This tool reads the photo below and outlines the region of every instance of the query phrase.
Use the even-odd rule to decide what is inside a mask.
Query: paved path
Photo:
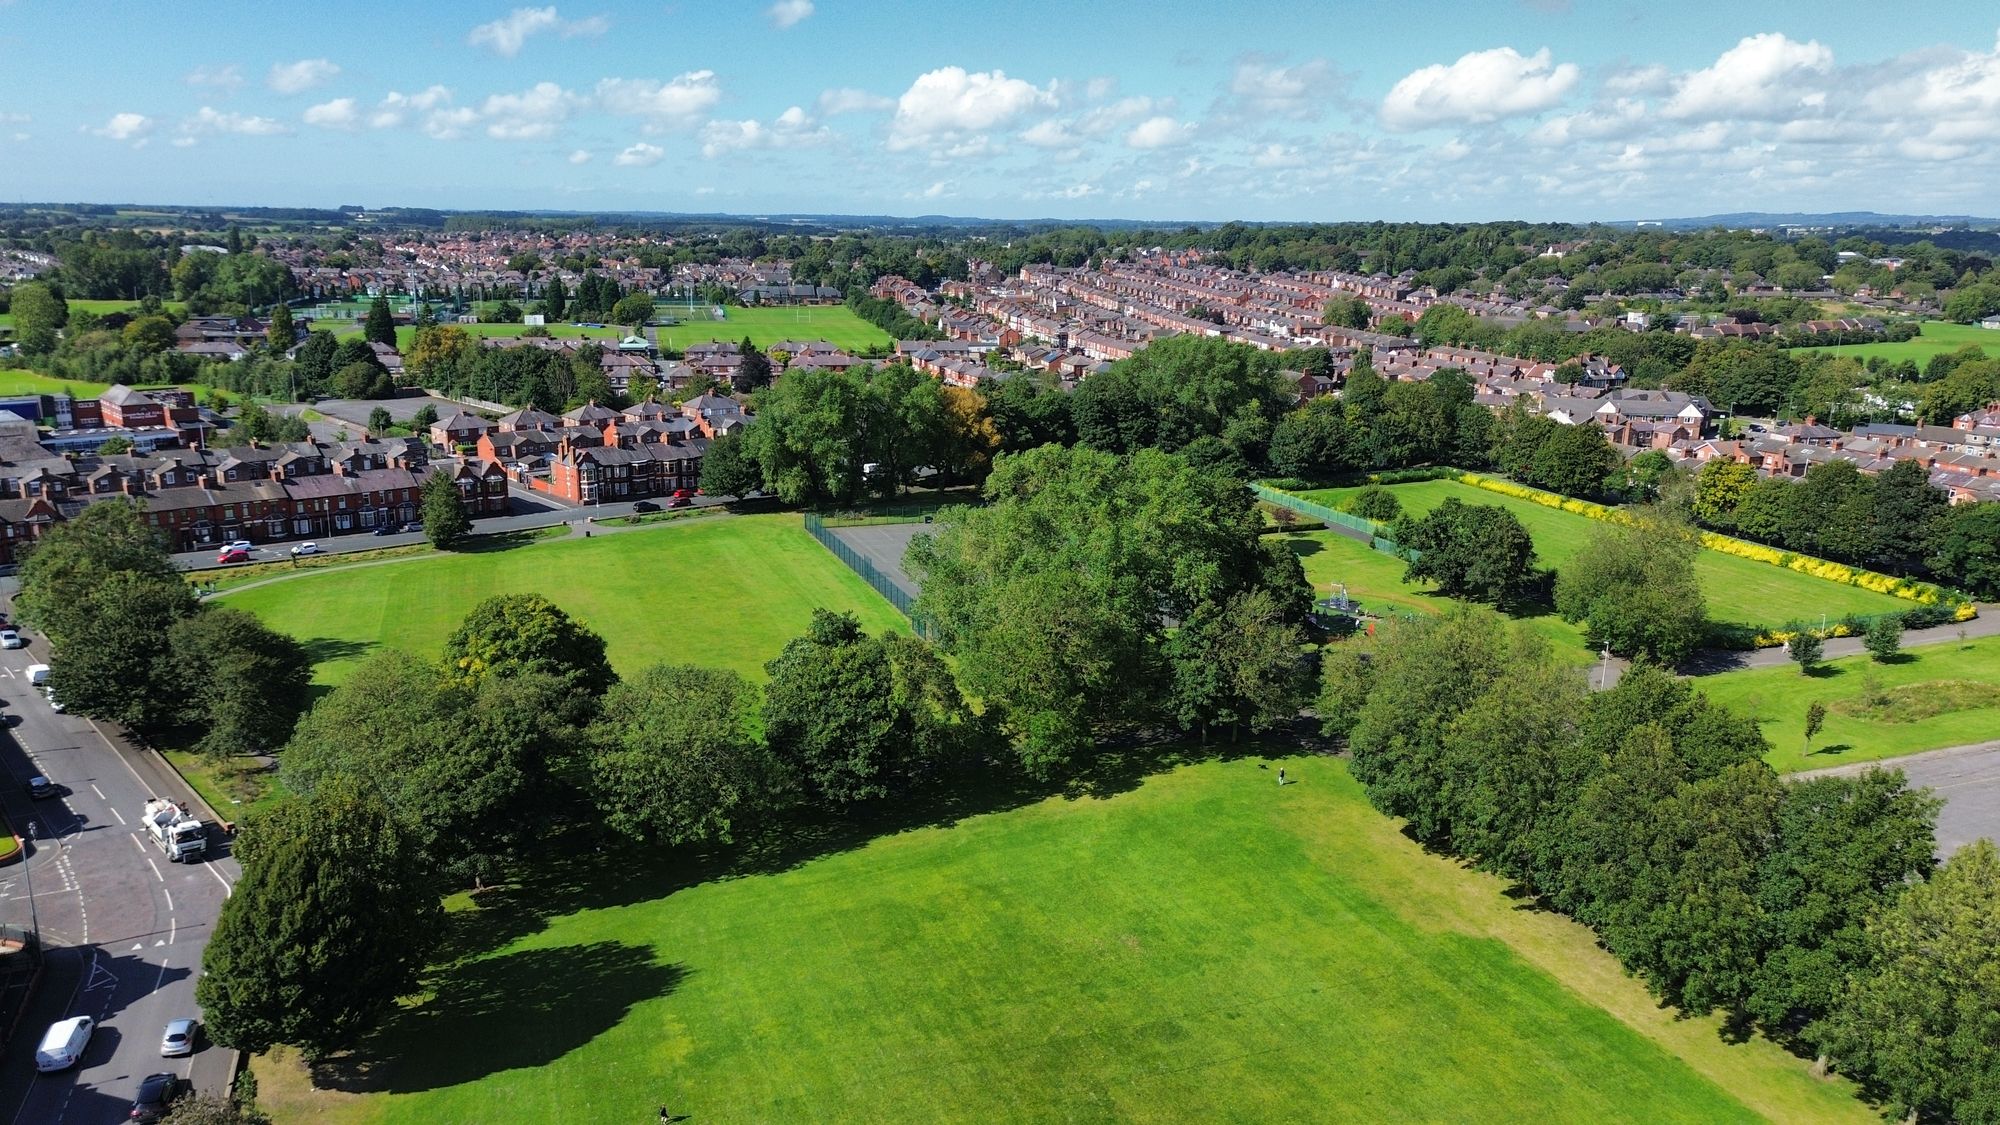
[[[1979,616],[1966,622],[1906,631],[1903,636],[1903,647],[1912,647],[1968,639],[2000,635],[2000,604],[1978,603]],[[1692,675],[1704,675],[1750,668],[1783,666],[1791,662],[1784,648],[1767,648],[1750,651],[1703,650],[1683,671]],[[1826,639],[1823,645],[1824,660],[1860,654],[1866,650],[1860,637]]]
[[[34,833],[23,861],[0,868],[0,915],[10,922],[38,925],[48,956],[44,979],[0,1060],[0,1122],[43,1125],[123,1120],[144,1075],[171,1070],[189,1078],[197,1091],[222,1092],[231,1078],[233,1054],[208,1042],[191,1058],[163,1059],[158,1052],[161,1032],[168,1019],[200,1015],[192,997],[205,943],[239,869],[217,833],[210,836],[214,857],[204,863],[171,864],[139,829],[140,809],[152,794],[190,799],[158,757],[132,748],[111,731],[72,715],[56,714],[23,677],[26,664],[47,659],[39,637],[30,649],[0,653],[0,700],[11,723],[0,743],[0,799],[17,830]],[[57,1019],[82,1013],[95,1017],[99,1025],[79,1068],[38,1077],[31,1058],[43,1030]],[[26,777],[39,772],[63,788],[61,797],[30,802],[21,789]]]
[[[1913,787],[1928,787],[1945,801],[1937,825],[1939,855],[1944,857],[1979,838],[2000,839],[2000,739],[1866,763],[1858,763],[1787,775],[1788,779],[1853,775],[1875,767],[1902,769]]]
[[[863,556],[880,572],[914,599],[919,593],[918,584],[902,569],[902,560],[911,540],[917,535],[928,529],[929,525],[914,523],[874,524],[828,528],[838,539]]]

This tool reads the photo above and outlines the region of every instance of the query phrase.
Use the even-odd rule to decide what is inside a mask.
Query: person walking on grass
[[[1285,769],[1281,767],[1278,772],[1277,779],[1277,784],[1281,787],[1287,784],[1286,774]]]

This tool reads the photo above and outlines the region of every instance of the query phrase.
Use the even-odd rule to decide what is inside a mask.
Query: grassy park
[[[1913,360],[1921,367],[1933,356],[1950,353],[1968,345],[1982,346],[1989,356],[2000,355],[2000,333],[1977,326],[1939,321],[1927,321],[1922,324],[1920,335],[1908,341],[1842,345],[1826,347],[1794,349],[1796,354],[1827,354],[1851,357],[1865,361],[1876,356],[1890,362]]]
[[[1794,665],[1738,671],[1701,678],[1699,688],[1715,700],[1757,718],[1774,748],[1768,759],[1781,773],[1868,761],[1993,739],[2000,730],[2000,639],[1991,637],[1908,648],[1889,663],[1879,663],[1862,654],[1830,661],[1806,676]],[[1805,713],[1815,700],[1827,706],[1823,729],[1808,750],[1804,738]]]
[[[1890,612],[1909,609],[1911,604],[1883,594],[1831,582],[1756,561],[1704,550],[1697,556],[1696,571],[1706,596],[1710,618],[1716,622],[1771,626],[1828,616]],[[1469,504],[1499,505],[1515,514],[1534,539],[1541,565],[1558,567],[1574,556],[1598,526],[1596,520],[1444,479],[1388,486],[1407,513],[1424,514],[1452,497]],[[1337,508],[1358,487],[1324,489],[1302,494],[1305,498]]]
[[[697,305],[694,316],[685,318],[685,323],[657,329],[660,345],[681,351],[693,344],[714,341],[739,342],[746,337],[761,348],[782,340],[810,341],[823,339],[839,348],[856,350],[873,345],[886,347],[893,343],[887,333],[860,318],[844,305],[746,308],[728,307],[726,320],[718,321],[709,318],[702,306]],[[686,310],[662,304],[659,316],[682,316]]]
[[[1258,759],[1203,763],[994,813],[973,811],[905,830],[751,862],[741,855],[544,866],[536,883],[457,900],[453,944],[421,995],[314,1090],[293,1055],[257,1059],[260,1103],[280,1119],[331,1122],[650,1121],[661,1103],[698,1121],[1238,1120],[1874,1121],[1844,1082],[1811,1079],[1806,1064],[1762,1040],[1730,1044],[1714,1019],[1676,1019],[1573,922],[1520,907],[1500,882],[1423,851],[1371,808],[1341,762],[1317,757],[1280,760],[1297,783],[1280,789]]]
[[[762,665],[805,626],[817,606],[857,613],[869,632],[906,627],[899,614],[803,531],[796,515],[755,515],[708,519],[650,529],[413,558],[387,564],[312,571],[219,595],[222,604],[245,609],[306,642],[318,655],[317,683],[338,684],[353,665],[380,646],[432,655],[475,603],[497,593],[543,593],[607,638],[610,661],[624,674],[664,660],[722,666],[762,680]]]

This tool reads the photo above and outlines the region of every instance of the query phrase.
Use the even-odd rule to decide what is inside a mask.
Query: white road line
[[[147,854],[143,843],[136,832],[128,837],[142,853],[142,857],[150,858]]]
[[[151,856],[147,856],[146,861],[153,871],[159,881],[164,882],[164,878]]]
[[[204,862],[203,867],[217,879],[225,888],[225,896],[227,897],[233,893],[233,885],[219,873],[211,863]]]
[[[92,782],[90,786],[95,794],[101,799],[108,800],[101,790]]]
[[[174,906],[170,890],[163,889],[163,894],[166,900],[168,909],[170,913],[174,910]]]
[[[125,825],[128,823],[122,815],[115,806],[111,806],[111,810],[121,825]]]
[[[170,933],[168,943],[171,946],[177,939],[177,919],[170,918]]]
[[[154,992],[158,991],[164,980],[164,975],[168,967],[168,959],[163,958],[160,968],[155,987]]]

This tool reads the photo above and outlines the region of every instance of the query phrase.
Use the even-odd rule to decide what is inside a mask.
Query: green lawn
[[[696,1122],[1173,1121],[1873,1121],[1843,1083],[1811,1079],[1805,1063],[1760,1040],[1731,1046],[1713,1019],[1675,1020],[1573,922],[1519,907],[1499,881],[1426,853],[1370,808],[1342,762],[1316,757],[1280,760],[1297,783],[1279,790],[1256,759],[1180,767],[1110,798],[1049,799],[1007,811],[889,834],[770,872],[714,878],[688,856],[605,857],[577,882],[544,868],[547,884],[489,893],[475,912],[457,914],[455,961],[432,975],[425,996],[369,1041],[339,1090],[311,1091],[288,1058],[256,1060],[261,1103],[281,1119],[327,1122],[548,1121],[650,1122],[661,1103]]]
[[[494,550],[430,556],[378,566],[329,570],[217,595],[219,603],[248,610],[306,642],[320,658],[316,682],[338,684],[358,661],[380,645],[433,656],[466,613],[486,596],[509,593],[541,593],[606,637],[612,663],[627,675],[661,660],[724,666],[761,681],[762,665],[805,628],[815,607],[855,612],[870,632],[908,627],[900,615],[805,532],[797,515],[730,516],[581,539],[568,538]]]
[[[1809,677],[1793,666],[1753,669],[1703,677],[1697,684],[1711,699],[1758,718],[1774,747],[1767,760],[1783,773],[1886,758],[2000,737],[2000,705],[1977,706],[1924,717],[1873,717],[1842,713],[1867,694],[1870,677],[1880,690],[1957,681],[1989,686],[2000,685],[2000,636],[1909,648],[1893,663],[1879,664],[1862,655],[1833,660]],[[1816,700],[1828,706],[1823,729],[1810,753],[1805,752],[1804,722],[1807,709]],[[1917,694],[1936,694],[1919,687]]]
[[[1792,349],[1797,354],[1828,354],[1848,356],[1863,360],[1878,356],[1888,361],[1914,360],[1921,368],[1932,356],[1952,352],[1969,344],[1982,346],[1989,355],[2000,355],[2000,332],[1967,325],[1938,321],[1928,321],[1921,324],[1921,335],[1909,341],[1843,345],[1829,347]]]
[[[109,388],[109,384],[77,380],[64,380],[25,370],[0,370],[0,395],[11,396],[17,395],[70,393],[79,397],[97,397]]]
[[[786,307],[728,308],[726,321],[708,319],[703,306],[697,305],[694,316],[686,318],[686,323],[658,329],[660,345],[682,351],[690,345],[714,340],[739,342],[747,336],[760,348],[782,340],[813,341],[823,339],[839,348],[855,350],[872,345],[888,346],[893,342],[886,332],[861,319],[843,305]],[[661,305],[659,316],[685,316],[685,307]]]
[[[1775,627],[1795,620],[1907,610],[1911,603],[1863,589],[1830,582],[1771,565],[1711,551],[1701,551],[1695,564],[1713,621]],[[1597,520],[1447,480],[1437,480],[1388,486],[1409,513],[1423,514],[1452,497],[1469,504],[1499,505],[1514,513],[1534,538],[1541,565],[1559,567],[1575,555],[1597,526]],[[1306,498],[1338,508],[1342,499],[1358,489],[1349,486],[1303,493]]]

